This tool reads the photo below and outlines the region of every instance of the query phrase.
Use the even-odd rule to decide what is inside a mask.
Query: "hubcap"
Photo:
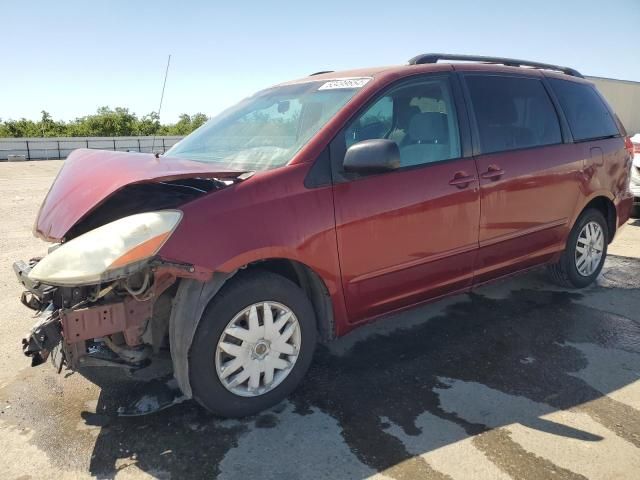
[[[578,236],[575,254],[575,263],[578,273],[583,276],[587,277],[593,274],[597,269],[600,264],[603,255],[604,247],[604,232],[600,225],[596,222],[588,222],[583,228]]]
[[[226,389],[239,396],[250,397],[262,395],[277,387],[290,373],[297,360],[301,345],[301,332],[299,323],[293,312],[283,304],[268,301],[254,304],[242,310],[228,323],[218,342],[215,355],[215,363],[217,376]]]

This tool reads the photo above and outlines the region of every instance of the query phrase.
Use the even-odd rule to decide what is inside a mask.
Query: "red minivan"
[[[24,290],[22,303],[40,312],[39,320],[22,347],[35,366],[50,358],[58,370],[106,367],[145,368],[164,350],[170,349],[174,376],[183,393],[219,416],[240,416],[255,413],[282,400],[294,389],[308,369],[317,342],[329,340],[382,315],[470,289],[480,284],[547,263],[553,280],[576,289],[591,284],[602,269],[609,243],[628,218],[634,198],[629,190],[632,147],[622,125],[594,86],[571,68],[503,58],[429,54],[413,57],[407,65],[315,74],[261,91],[209,121],[162,156],[80,149],[70,154],[42,205],[33,232],[53,245],[46,256],[13,265]]]

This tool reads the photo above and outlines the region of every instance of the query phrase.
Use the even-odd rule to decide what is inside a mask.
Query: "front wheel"
[[[550,265],[549,269],[552,279],[561,286],[572,288],[582,288],[591,284],[599,274],[603,267],[607,251],[609,234],[607,223],[602,213],[595,209],[588,209],[581,214],[570,233],[567,242],[566,248],[558,262]]]
[[[310,301],[299,287],[284,277],[268,272],[254,271],[239,274],[216,295],[205,311],[198,327],[190,352],[190,380],[194,398],[203,406],[213,413],[225,417],[239,417],[253,414],[276,404],[288,396],[300,382],[310,365],[316,342],[316,320]]]

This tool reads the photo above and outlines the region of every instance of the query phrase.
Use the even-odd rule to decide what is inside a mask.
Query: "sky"
[[[400,64],[419,53],[442,52],[512,57],[570,66],[588,75],[640,81],[640,0],[511,0],[422,0],[368,1],[352,0],[244,1],[85,0],[0,0],[0,21],[3,46],[0,50],[0,119],[39,118],[41,110],[46,110],[56,119],[69,120],[95,112],[99,106],[125,107],[139,115],[157,111],[168,54],[172,55],[161,117],[163,123],[175,122],[180,114],[202,112],[210,117],[260,89],[282,81],[302,77],[316,71]]]

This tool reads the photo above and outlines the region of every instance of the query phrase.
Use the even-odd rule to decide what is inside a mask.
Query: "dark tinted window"
[[[562,139],[559,122],[553,105],[541,81],[536,79],[513,77],[468,75],[466,79],[478,126],[482,153],[487,153],[561,143]]]
[[[593,87],[589,85],[556,79],[549,79],[553,89],[567,118],[574,140],[578,141],[617,135],[619,132],[615,122],[605,105]]]

